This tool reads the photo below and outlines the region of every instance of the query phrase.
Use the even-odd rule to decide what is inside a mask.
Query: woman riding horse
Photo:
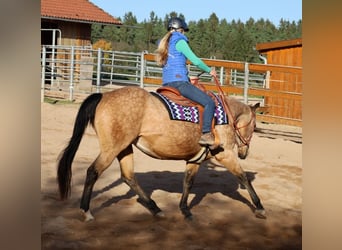
[[[186,64],[187,59],[200,69],[215,77],[216,77],[216,73],[215,68],[211,69],[199,58],[193,53],[188,44],[188,39],[183,33],[190,30],[189,29],[186,23],[183,19],[176,17],[172,17],[168,22],[167,32],[160,42],[157,51],[157,63],[163,67],[163,86],[169,86],[178,89],[181,95],[203,106],[204,108],[203,117],[202,136],[200,137],[199,144],[204,145],[209,145],[211,149],[215,149],[219,145],[215,143],[215,139],[211,130],[211,126],[214,115],[215,107],[214,101],[207,94],[191,84],[189,80],[187,67]]]

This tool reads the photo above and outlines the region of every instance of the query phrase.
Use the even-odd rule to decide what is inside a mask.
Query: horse
[[[119,162],[122,180],[138,195],[137,201],[149,210],[153,216],[160,217],[166,216],[151,197],[144,192],[134,174],[133,153],[133,145],[147,155],[160,160],[181,160],[186,162],[182,195],[180,200],[179,207],[185,219],[192,219],[192,214],[188,205],[188,197],[201,162],[208,160],[214,164],[225,168],[237,177],[238,181],[246,188],[255,206],[254,211],[256,218],[266,218],[263,206],[250,181],[239,163],[238,157],[242,159],[246,158],[251,138],[256,125],[255,113],[260,104],[248,105],[231,97],[224,96],[224,102],[229,107],[231,120],[227,125],[215,125],[215,130],[220,142],[220,146],[212,150],[198,143],[201,133],[200,124],[188,122],[170,120],[168,112],[163,103],[152,93],[137,86],[127,86],[107,92],[91,94],[83,101],[78,111],[71,136],[68,144],[61,152],[58,159],[57,176],[60,197],[62,201],[70,197],[72,172],[71,166],[86,128],[90,124],[95,130],[99,143],[100,153],[87,169],[84,187],[80,203],[80,208],[83,213],[85,221],[94,219],[89,208],[94,185],[103,172],[109,167],[116,157]],[[238,148],[238,155],[234,148],[236,144]]]

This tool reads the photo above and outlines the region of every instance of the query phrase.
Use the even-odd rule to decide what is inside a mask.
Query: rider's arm
[[[211,71],[211,68],[206,65],[202,60],[195,55],[191,49],[188,44],[185,40],[181,39],[176,44],[176,50],[184,54],[189,61],[200,69],[208,73]]]

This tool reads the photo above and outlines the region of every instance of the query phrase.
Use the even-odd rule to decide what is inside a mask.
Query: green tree
[[[132,12],[129,12],[125,14],[123,19],[124,25],[122,28],[121,33],[121,35],[122,41],[126,42],[129,46],[133,46],[135,42],[136,32],[134,29],[135,26],[137,26],[137,21],[136,16],[134,16]]]
[[[154,50],[156,49],[158,40],[159,40],[165,31],[163,28],[163,23],[161,19],[157,17],[153,11],[150,14],[150,18],[146,23],[146,20],[143,24],[144,28],[144,33],[145,49],[149,51]]]
[[[216,58],[219,48],[219,42],[218,44],[219,38],[219,20],[215,13],[212,13],[209,18],[208,21],[207,28],[204,39],[208,39],[208,43],[209,56],[212,57]]]
[[[192,49],[199,57],[206,58],[214,57],[218,59],[242,61],[255,62],[260,62],[255,46],[259,43],[300,38],[302,33],[302,20],[290,22],[281,18],[279,25],[276,26],[267,19],[261,18],[257,20],[250,18],[244,24],[240,19],[229,22],[225,19],[219,20],[214,12],[207,19],[191,20],[187,21],[183,14],[173,11],[163,17],[165,18],[159,18],[154,11],[151,11],[149,19],[139,23],[133,13],[129,12],[124,15],[121,26],[93,24],[91,38],[93,44],[100,39],[104,39],[111,42],[113,50],[131,51],[138,52],[145,50],[153,53],[157,47],[158,42],[165,34],[168,21],[171,17],[180,17],[186,20],[190,30],[187,34]]]

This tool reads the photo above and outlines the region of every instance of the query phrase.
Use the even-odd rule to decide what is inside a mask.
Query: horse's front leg
[[[186,219],[192,219],[192,215],[188,206],[188,197],[194,181],[194,178],[198,171],[199,165],[200,164],[189,163],[188,162],[186,166],[185,175],[183,181],[183,191],[181,199],[179,206],[182,213]]]
[[[136,179],[134,174],[133,155],[133,150],[132,145],[130,145],[123,151],[118,155],[118,159],[120,164],[122,178],[127,185],[139,196],[138,201],[140,203],[150,211],[154,216],[163,217],[164,215],[161,210],[156,204],[142,189],[138,183]]]
[[[258,196],[246,174],[240,165],[238,161],[238,159],[234,151],[232,150],[224,150],[224,151],[216,155],[215,156],[215,160],[221,165],[222,165],[229,170],[232,174],[236,176],[241,184],[246,188],[256,208],[254,212],[255,212],[256,217],[261,218],[266,218],[264,208]]]

